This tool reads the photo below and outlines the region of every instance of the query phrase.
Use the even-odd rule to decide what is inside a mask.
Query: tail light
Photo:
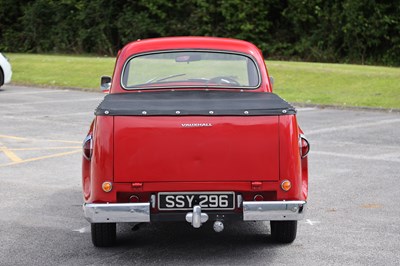
[[[310,145],[306,137],[302,134],[300,134],[299,139],[299,146],[301,158],[305,158],[309,152],[310,148]]]
[[[83,155],[85,159],[90,160],[91,160],[93,147],[92,140],[92,136],[90,133],[85,139],[83,143]]]

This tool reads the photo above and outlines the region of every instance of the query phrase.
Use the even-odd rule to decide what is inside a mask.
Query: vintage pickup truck
[[[84,203],[84,216],[91,224],[92,243],[96,246],[111,246],[116,243],[116,223],[130,223],[134,224],[166,221],[182,221],[197,229],[204,224],[210,224],[217,233],[223,230],[225,221],[270,221],[271,238],[282,243],[291,243],[296,239],[297,221],[304,217],[308,191],[308,168],[307,155],[310,145],[297,124],[295,108],[272,92],[271,83],[262,54],[258,48],[249,42],[231,39],[206,37],[170,37],[135,41],[128,44],[118,53],[113,77],[102,77],[101,85],[108,93],[95,111],[95,116],[83,144],[82,174]]]

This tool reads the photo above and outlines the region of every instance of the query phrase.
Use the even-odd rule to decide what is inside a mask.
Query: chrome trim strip
[[[104,223],[127,222],[150,222],[150,203],[116,203],[94,204],[84,204],[83,207],[84,215],[87,220],[92,223]]]
[[[243,201],[243,221],[260,221],[283,220],[299,220],[303,219],[306,209],[307,201]]]

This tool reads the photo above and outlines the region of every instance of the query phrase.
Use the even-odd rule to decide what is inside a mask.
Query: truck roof
[[[257,57],[261,55],[261,51],[253,44],[249,42],[241,40],[227,38],[213,37],[201,37],[198,36],[194,37],[168,37],[140,40],[135,41],[128,44],[123,48],[121,52],[129,54],[133,54],[147,52],[151,51],[175,49],[202,49],[225,50],[234,51],[253,55],[253,56]]]
[[[143,54],[161,51],[176,50],[205,50],[226,51],[248,55],[253,57],[259,68],[261,77],[261,82],[258,88],[253,91],[257,91],[272,92],[272,88],[269,82],[268,72],[266,68],[262,52],[253,44],[247,41],[228,38],[214,37],[190,36],[183,36],[181,37],[167,37],[147,39],[134,41],[127,44],[119,51],[113,77],[111,93],[116,93],[127,92],[121,86],[120,82],[123,68],[125,63],[134,55]]]

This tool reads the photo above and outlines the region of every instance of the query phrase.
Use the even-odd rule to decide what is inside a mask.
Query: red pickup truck
[[[157,221],[185,221],[195,229],[205,224],[211,224],[216,232],[224,230],[224,222],[229,220],[246,221],[270,221],[271,235],[277,242],[288,243],[295,241],[298,221],[304,217],[308,191],[308,170],[307,155],[310,145],[297,124],[295,108],[272,92],[272,87],[262,54],[258,48],[249,42],[234,39],[203,37],[171,37],[135,41],[126,45],[118,54],[113,77],[102,77],[101,87],[109,93],[95,110],[95,116],[83,144],[82,174],[85,218],[91,223],[92,242],[96,246],[112,246],[116,241],[116,223],[149,223]]]

